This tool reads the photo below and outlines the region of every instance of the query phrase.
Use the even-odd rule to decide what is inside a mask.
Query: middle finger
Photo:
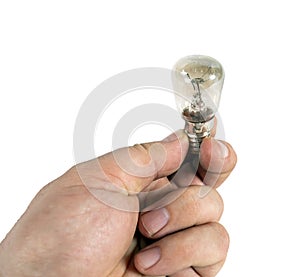
[[[139,231],[145,236],[149,238],[159,238],[166,235],[191,226],[204,224],[210,222],[218,221],[222,215],[223,209],[223,202],[221,197],[217,191],[207,186],[192,186],[183,189],[183,193],[174,201],[164,207],[141,214],[139,221]]]

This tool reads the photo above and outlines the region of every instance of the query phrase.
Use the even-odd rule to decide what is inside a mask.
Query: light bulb
[[[185,129],[190,141],[190,151],[193,153],[199,153],[200,145],[203,139],[209,136],[214,124],[214,117],[219,105],[220,98],[224,80],[224,72],[221,64],[216,60],[208,56],[194,55],[181,58],[175,65],[173,71],[173,86],[175,91],[177,107],[186,123],[185,125]]]

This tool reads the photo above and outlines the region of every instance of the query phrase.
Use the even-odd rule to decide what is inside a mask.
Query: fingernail
[[[145,214],[141,217],[141,222],[143,226],[150,236],[154,235],[156,233],[162,229],[164,227],[165,227],[168,222],[170,217],[168,212],[167,209],[163,208],[156,210],[154,210]]]
[[[159,247],[154,247],[149,249],[141,251],[136,257],[138,263],[143,269],[147,269],[151,267],[157,263],[160,260],[161,256],[161,252]]]
[[[220,158],[225,158],[229,155],[229,151],[227,146],[222,142],[217,140],[214,140],[214,145],[215,143],[216,149],[215,147],[216,155]]]
[[[177,130],[177,131],[171,134],[162,140],[164,142],[172,142],[178,139],[180,139],[185,136],[186,136],[185,132],[182,130]]]

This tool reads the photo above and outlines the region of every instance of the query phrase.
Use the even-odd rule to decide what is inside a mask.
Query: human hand
[[[164,195],[163,199],[172,199],[173,201],[164,200],[165,205],[152,203],[154,210],[146,206],[146,212],[140,213],[138,192],[158,190],[169,182],[167,177],[178,169],[188,151],[188,139],[182,132],[178,139],[174,135],[161,142],[144,144],[118,150],[91,161],[80,164],[72,168],[62,176],[43,188],[33,200],[27,210],[1,244],[0,253],[0,273],[5,276],[141,276],[141,274],[153,276],[161,275],[178,276],[215,276],[225,260],[228,246],[228,236],[224,228],[217,222],[222,214],[223,206],[222,199],[214,188],[202,185],[203,177],[208,185],[220,185],[231,172],[236,162],[236,156],[230,145],[226,144],[225,148],[221,146],[213,139],[205,139],[201,147],[201,158],[197,176],[193,180],[193,185],[186,187],[176,187]],[[138,244],[136,228],[147,238],[158,239],[136,254]]]

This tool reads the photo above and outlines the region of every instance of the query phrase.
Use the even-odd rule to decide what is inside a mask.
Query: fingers
[[[223,202],[221,197],[216,190],[214,190],[207,186],[192,186],[185,189],[181,189],[181,195],[177,199],[166,206],[143,214],[140,216],[139,227],[140,232],[146,237],[157,238],[161,237],[179,230],[185,229],[191,226],[198,225],[219,220],[223,211]],[[178,191],[170,193],[178,193]],[[169,195],[167,199],[171,199]]]
[[[218,221],[221,216],[223,211],[223,202],[217,191],[208,186],[193,185],[187,188],[182,188],[170,193],[177,193],[181,189],[181,195],[174,201],[162,208],[141,214],[138,225],[140,231],[145,237],[150,237],[156,239],[163,238],[143,250],[135,257],[134,264],[138,271],[148,276],[156,275],[169,276],[194,276],[211,277],[215,276],[222,266],[226,256],[229,240],[226,230],[222,226],[217,223],[206,223]]]
[[[193,267],[193,270],[199,274],[199,275],[196,276],[209,277],[215,277],[219,271],[220,271],[223,266],[225,262],[225,259],[213,265],[208,266],[204,267]]]
[[[230,144],[226,142],[217,140],[213,138],[207,138],[202,141],[200,152],[200,165],[198,169],[198,173],[205,184],[211,186],[217,187],[221,185],[235,167],[237,161],[237,157],[235,152]]]
[[[196,273],[196,271],[191,267],[184,269],[179,272],[178,272],[174,274],[170,275],[170,277],[199,277],[199,275],[200,274]]]
[[[190,267],[179,272],[171,275],[170,277],[200,277],[198,276],[205,277],[215,277],[222,267],[225,261],[226,260],[222,260],[221,262],[216,263],[216,264],[205,267]]]
[[[167,236],[144,249],[135,256],[134,263],[138,271],[146,275],[171,275],[181,271],[190,267],[194,267],[197,271],[204,267],[209,272],[207,268],[211,267],[224,260],[227,254],[229,243],[229,237],[224,227],[217,223],[209,223],[204,225],[193,227],[177,233]]]

